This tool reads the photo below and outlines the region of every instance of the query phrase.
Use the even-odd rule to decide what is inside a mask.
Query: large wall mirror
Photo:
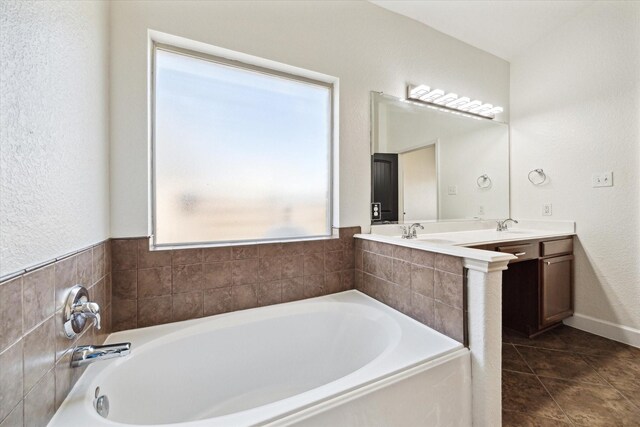
[[[499,121],[472,117],[379,93],[371,92],[372,133],[372,212],[378,212],[377,219],[372,215],[372,224],[420,222],[444,220],[505,218],[509,216],[509,136],[508,125]]]

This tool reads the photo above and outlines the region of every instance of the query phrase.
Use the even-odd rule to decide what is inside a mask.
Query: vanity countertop
[[[486,229],[420,234],[414,239],[402,239],[399,235],[395,236],[376,234],[358,234],[354,237],[375,241],[450,255],[492,262],[513,259],[513,255],[506,253],[496,252],[470,248],[470,246],[482,245],[495,243],[512,242],[569,236],[574,236],[575,232],[556,230],[514,228],[507,231],[498,231],[491,229]]]

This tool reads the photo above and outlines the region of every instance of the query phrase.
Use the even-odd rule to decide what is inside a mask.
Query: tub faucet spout
[[[118,344],[104,345],[100,346],[96,345],[79,346],[75,347],[72,354],[71,363],[71,367],[79,367],[87,365],[100,360],[105,360],[118,357],[122,357],[130,354],[131,350],[131,343],[116,343]]]

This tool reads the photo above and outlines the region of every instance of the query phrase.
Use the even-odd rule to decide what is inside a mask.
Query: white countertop
[[[455,256],[491,262],[514,259],[514,255],[503,253],[470,248],[467,246],[473,246],[503,242],[511,242],[567,236],[571,236],[576,233],[565,227],[554,229],[535,229],[513,228],[507,231],[497,231],[493,229],[485,229],[445,232],[419,234],[417,239],[402,239],[399,234],[394,236],[378,234],[358,234],[354,237],[375,241],[387,243]]]

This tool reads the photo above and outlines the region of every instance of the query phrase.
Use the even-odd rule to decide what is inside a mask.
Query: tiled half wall
[[[111,256],[110,243],[106,241],[96,245],[50,262],[43,266],[0,283],[0,427],[29,426],[45,426],[53,415],[84,370],[70,367],[71,349],[76,345],[101,344],[110,332],[111,294]],[[81,284],[88,288],[91,299],[99,303],[102,311],[102,329],[86,328],[79,338],[70,340],[62,335],[62,309],[68,290],[76,284]]]
[[[355,266],[356,272],[355,281],[357,289],[390,306],[412,317],[426,325],[466,345],[467,341],[466,321],[467,317],[466,306],[466,291],[463,262],[461,258],[390,244],[355,238]]]
[[[354,234],[361,232],[359,226],[339,229],[339,238],[313,241],[198,249],[184,249],[161,251],[149,251],[148,238],[113,239],[111,243],[113,262],[113,327],[116,331],[202,317],[237,310],[291,301],[343,291],[354,287]]]

